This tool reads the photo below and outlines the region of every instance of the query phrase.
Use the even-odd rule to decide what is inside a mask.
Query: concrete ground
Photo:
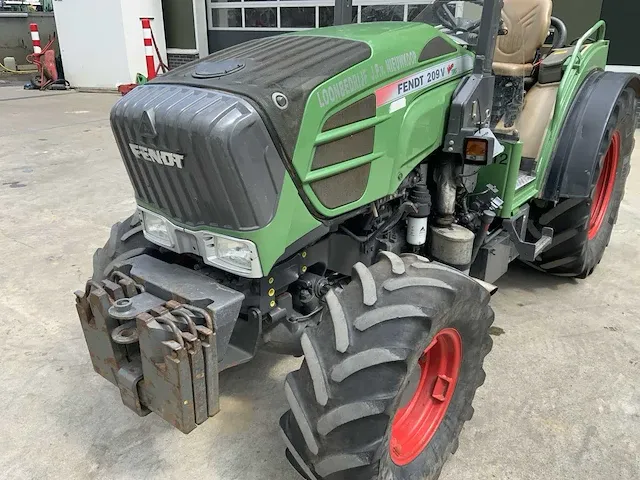
[[[19,87],[1,87],[0,92],[0,403],[0,479],[176,479],[197,478],[218,480],[297,479],[284,457],[276,422],[287,407],[282,387],[286,373],[298,367],[298,360],[261,353],[253,363],[222,373],[222,412],[186,437],[153,415],[140,419],[121,404],[118,391],[92,370],[71,294],[90,276],[93,250],[103,245],[112,224],[130,214],[134,206],[132,191],[110,132],[107,113],[117,97],[109,95],[24,93]],[[486,362],[487,382],[477,395],[475,416],[463,432],[460,449],[446,467],[442,480],[503,479],[591,479],[640,479],[640,167],[639,149],[615,233],[604,261],[588,281],[556,279],[516,265],[500,283],[501,289],[492,302],[496,312],[495,347]]]

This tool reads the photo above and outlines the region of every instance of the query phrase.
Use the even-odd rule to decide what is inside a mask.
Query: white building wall
[[[115,89],[118,85],[134,82],[137,73],[147,74],[142,29],[140,18],[146,16],[152,19],[152,27],[162,55],[166,62],[166,48],[161,0],[58,0],[53,2],[56,22],[66,79],[75,87],[84,88]]]
[[[128,77],[129,69],[127,61],[121,6],[119,1],[82,0],[59,0],[54,3],[55,18],[66,79],[74,86],[97,88],[111,88]]]

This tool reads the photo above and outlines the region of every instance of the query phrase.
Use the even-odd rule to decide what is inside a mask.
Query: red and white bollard
[[[39,89],[58,81],[58,75],[56,65],[56,56],[52,46],[55,40],[55,34],[45,46],[43,52],[37,23],[30,23],[30,30],[34,53],[27,56],[27,60],[38,67],[38,77],[35,77],[34,83]]]
[[[151,20],[148,18],[142,18],[143,35],[144,39],[145,52],[147,67],[147,77],[149,81],[156,77],[156,70],[152,36],[151,25]]]
[[[38,25],[35,23],[31,23],[30,26],[31,38],[32,40],[34,53],[36,56],[41,54],[42,52],[41,47],[41,43],[38,29]]]

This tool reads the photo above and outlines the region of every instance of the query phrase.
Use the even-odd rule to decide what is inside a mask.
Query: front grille
[[[233,230],[250,230],[266,226],[274,216],[285,173],[284,165],[258,113],[248,102],[236,96],[212,90],[176,85],[152,85],[138,86],[114,106],[111,116],[112,128],[137,198],[145,206],[159,211],[179,223],[194,227],[207,225]]]

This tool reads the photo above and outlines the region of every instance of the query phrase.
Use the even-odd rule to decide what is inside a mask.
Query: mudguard
[[[593,175],[597,170],[598,164],[605,152],[600,150],[601,139],[605,136],[610,118],[619,95],[628,87],[632,87],[640,98],[640,76],[630,74],[596,71],[587,78],[577,93],[559,137],[548,171],[547,177],[543,186],[541,198],[550,201],[556,201],[562,198],[589,198],[594,181]]]

